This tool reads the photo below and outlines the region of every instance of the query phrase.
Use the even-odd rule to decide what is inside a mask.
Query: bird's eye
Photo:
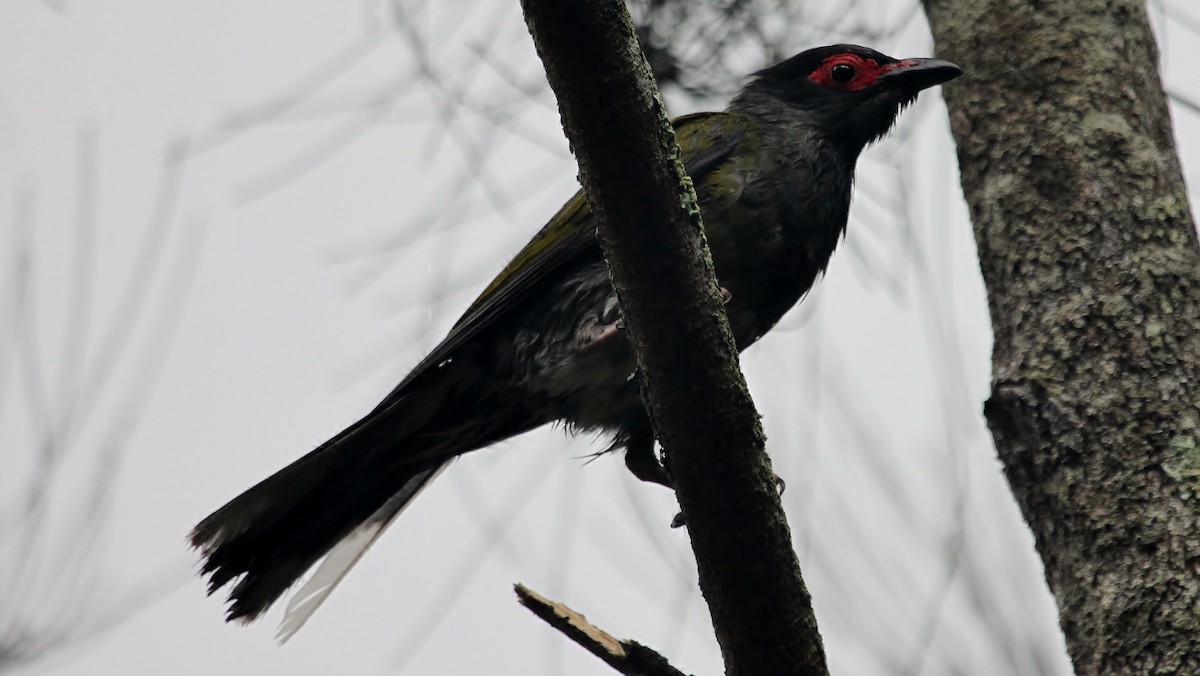
[[[845,84],[851,81],[854,77],[856,73],[855,68],[851,65],[842,63],[833,66],[830,72],[830,76],[834,82],[841,84]]]

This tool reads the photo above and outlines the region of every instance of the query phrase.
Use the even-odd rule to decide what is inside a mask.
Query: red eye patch
[[[880,65],[877,61],[849,53],[843,53],[826,58],[822,63],[809,77],[810,81],[823,86],[846,91],[860,91],[872,85],[885,73],[897,67],[905,65],[905,62]]]

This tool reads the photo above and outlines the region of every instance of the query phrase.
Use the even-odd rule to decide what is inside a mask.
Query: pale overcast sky
[[[518,607],[510,587],[518,580],[581,611],[605,630],[658,648],[685,671],[708,675],[722,671],[684,532],[666,528],[676,508],[666,491],[634,481],[618,457],[583,462],[599,445],[544,429],[457,462],[380,541],[302,632],[281,648],[273,640],[279,608],[251,628],[223,624],[223,598],[207,598],[183,539],[195,521],[365,413],[439,338],[470,300],[575,189],[574,171],[515,0],[346,4],[268,0],[237,3],[8,0],[0,9],[0,435],[0,641],[23,630],[101,630],[92,638],[17,669],[21,674],[610,674],[610,670]],[[767,429],[775,468],[788,482],[785,502],[835,674],[1069,674],[1050,599],[1028,533],[1007,491],[979,410],[990,380],[987,311],[940,94],[925,93],[894,138],[863,158],[849,237],[817,291],[742,360]],[[49,514],[32,530],[17,516],[49,429],[69,459],[55,475]],[[1166,21],[1168,82],[1186,93],[1197,39],[1184,25]],[[928,55],[931,42],[919,14],[878,48],[899,57]],[[1175,108],[1185,162],[1200,157],[1200,117]],[[901,4],[876,1],[842,28],[903,15]],[[85,490],[105,468],[117,472],[111,499],[91,502]],[[853,38],[797,29],[794,49]]]

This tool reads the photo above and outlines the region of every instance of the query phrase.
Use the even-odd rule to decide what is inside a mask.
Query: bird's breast
[[[776,179],[773,183],[750,183],[736,204],[702,213],[719,282],[732,294],[727,310],[739,345],[744,349],[776,324],[810,289],[826,267],[844,231],[848,212],[849,192],[832,185],[797,184]]]

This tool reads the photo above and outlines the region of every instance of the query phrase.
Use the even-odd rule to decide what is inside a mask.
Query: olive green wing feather
[[[501,272],[471,305],[445,338],[409,375],[392,394],[399,394],[407,385],[454,356],[459,348],[523,301],[532,290],[564,269],[569,269],[573,261],[585,257],[598,255],[592,212],[581,190],[575,194],[529,243]],[[735,150],[750,137],[750,122],[743,116],[731,113],[698,113],[681,117],[673,121],[685,168],[699,189],[704,180],[733,155]]]

